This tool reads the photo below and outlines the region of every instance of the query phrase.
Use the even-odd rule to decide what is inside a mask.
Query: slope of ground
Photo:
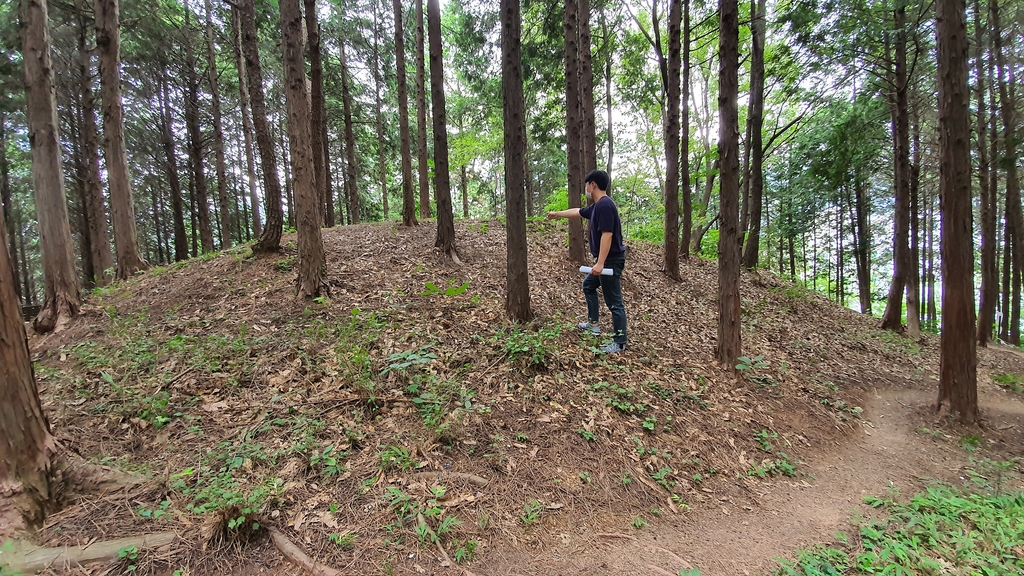
[[[505,229],[493,222],[457,222],[461,267],[433,252],[433,224],[408,229],[387,224],[325,229],[331,296],[311,303],[293,298],[294,235],[283,253],[252,260],[244,248],[149,273],[91,296],[83,317],[64,333],[32,340],[44,404],[60,442],[94,462],[146,475],[151,481],[109,499],[75,501],[48,521],[38,543],[58,546],[161,530],[177,530],[182,540],[169,549],[139,556],[136,572],[201,574],[290,571],[262,529],[275,526],[316,559],[349,574],[414,573],[647,573],[643,557],[590,543],[599,532],[625,532],[637,518],[652,526],[606,546],[649,546],[652,541],[716,575],[762,569],[766,561],[843,522],[845,510],[823,513],[881,482],[883,459],[857,466],[878,415],[928,423],[931,452],[894,442],[927,462],[941,462],[966,433],[970,443],[1001,456],[1018,455],[1024,436],[1019,415],[995,413],[1015,403],[1015,395],[991,383],[991,375],[1024,374],[1024,362],[1012,351],[981,352],[982,397],[1004,399],[985,413],[992,423],[979,438],[931,415],[926,406],[938,364],[936,337],[913,341],[876,330],[875,322],[768,274],[743,275],[743,349],[768,363],[735,373],[715,365],[716,264],[696,259],[683,265],[683,283],[669,282],[659,271],[659,247],[634,246],[622,283],[631,325],[629,351],[605,358],[594,353],[601,340],[574,331],[584,309],[576,269],[565,260],[564,226],[531,221],[529,265],[535,322],[512,326],[504,316]],[[805,529],[780,539],[775,510]],[[894,411],[878,411],[879,397],[902,399]],[[809,496],[797,506],[787,500],[803,490]],[[964,463],[949,461],[950,477]]]

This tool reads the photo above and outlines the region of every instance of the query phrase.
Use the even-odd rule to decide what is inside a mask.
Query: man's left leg
[[[606,352],[616,352],[624,350],[628,341],[627,330],[627,320],[621,290],[621,276],[625,263],[625,256],[606,259],[606,267],[612,268],[615,273],[611,276],[601,276],[601,283],[602,291],[605,302],[611,313],[614,334],[613,344],[608,346]]]

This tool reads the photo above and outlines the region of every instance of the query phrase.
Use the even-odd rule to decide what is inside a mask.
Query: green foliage
[[[667,478],[675,473],[671,467],[661,467],[658,471],[649,473],[650,477],[656,482],[668,491],[671,492],[675,486],[676,482]]]
[[[156,520],[166,515],[171,504],[170,500],[163,500],[156,508],[152,509],[145,508],[141,506],[137,507],[136,511],[141,517]]]
[[[636,529],[641,529],[649,525],[643,518],[637,517],[632,521],[631,526]]]
[[[1007,372],[994,374],[992,377],[993,381],[1001,387],[1009,391],[1020,393],[1024,392],[1024,375]]]
[[[433,345],[427,344],[415,349],[394,353],[387,357],[388,365],[381,373],[382,376],[393,371],[401,372],[406,370],[411,367],[416,367],[428,364],[438,357],[432,352],[428,352]]]
[[[759,355],[752,357],[742,356],[737,359],[737,363],[735,367],[738,370],[744,371],[761,369],[769,366],[769,362],[765,361],[763,355]]]
[[[327,537],[332,543],[343,549],[350,549],[354,547],[354,543],[357,537],[357,534],[351,533],[332,533]]]
[[[447,297],[451,297],[459,295],[466,291],[470,284],[469,280],[459,285],[456,280],[452,280],[447,288],[443,289],[430,282],[425,283],[425,291],[421,293],[422,296],[441,295]]]
[[[591,442],[596,439],[596,435],[588,431],[583,428],[578,428],[577,432],[585,441]]]
[[[478,541],[474,540],[467,540],[461,543],[456,540],[456,548],[454,554],[455,561],[459,564],[467,563],[472,561],[474,556],[475,550],[478,545]]]
[[[405,447],[393,445],[381,452],[380,457],[380,469],[384,471],[391,470],[406,470],[415,468],[418,464],[411,456],[410,452]]]
[[[605,399],[605,404],[613,407],[621,412],[629,414],[641,414],[647,409],[647,405],[638,401],[635,397],[636,389],[632,388],[626,388],[604,381],[592,385],[591,390]]]
[[[524,514],[520,516],[520,519],[527,528],[538,520],[543,507],[535,498],[531,502],[526,504],[524,510]]]
[[[125,571],[132,572],[137,569],[136,563],[139,556],[139,549],[135,546],[127,546],[122,548],[117,551],[118,557],[124,566]]]
[[[798,576],[884,574],[972,574],[989,575],[1018,574],[1024,572],[1024,556],[1019,553],[1020,542],[1024,542],[1024,493],[972,493],[945,486],[934,486],[915,495],[906,503],[872,497],[866,498],[865,503],[887,515],[882,520],[870,519],[859,521],[859,542],[853,543],[844,537],[835,547],[818,546],[798,552],[796,561],[779,560],[781,566],[775,573],[784,576]]]
[[[563,325],[555,323],[547,323],[534,330],[519,324],[514,324],[509,328],[502,327],[494,337],[492,341],[500,345],[510,362],[524,362],[530,366],[542,367],[554,356],[557,350],[556,341],[561,336]]]

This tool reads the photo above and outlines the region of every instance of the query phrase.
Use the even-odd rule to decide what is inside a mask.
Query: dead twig
[[[442,546],[439,538],[426,522],[422,514],[418,512],[417,518],[419,525],[423,527],[430,535],[436,546],[439,552],[444,559],[446,563],[444,566],[451,566],[452,563],[450,558]]]
[[[485,486],[489,481],[482,477],[470,473],[452,472],[419,472],[412,475],[412,478],[418,480],[432,480],[436,478],[453,478],[465,480],[472,484],[479,486]]]
[[[341,573],[312,559],[293,543],[282,533],[274,528],[269,530],[273,542],[277,548],[289,561],[315,576],[340,576]]]

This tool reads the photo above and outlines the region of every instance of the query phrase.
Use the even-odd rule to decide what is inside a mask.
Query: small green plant
[[[669,475],[673,474],[673,469],[669,467],[661,467],[658,471],[649,473],[650,477],[663,487],[668,491],[671,492],[677,482],[668,479]]]
[[[968,452],[975,452],[980,445],[980,437],[977,435],[963,435],[960,440],[960,446]]]
[[[393,445],[384,450],[380,455],[380,466],[381,470],[408,470],[416,467],[418,463],[412,458],[407,448]]]
[[[652,416],[647,416],[642,424],[642,427],[650,432],[654,432],[657,426],[657,418]]]
[[[995,383],[1006,390],[1011,392],[1020,393],[1024,392],[1024,375],[1006,372],[992,375],[992,378]]]
[[[344,456],[346,452],[336,452],[334,445],[329,445],[319,452],[314,452],[310,459],[310,464],[311,468],[320,468],[320,474],[325,478],[341,474],[346,469],[338,463],[338,458]]]
[[[579,474],[579,478],[583,484],[589,484],[591,481],[591,473],[588,471],[584,471]]]
[[[392,371],[402,372],[408,368],[428,364],[437,358],[436,354],[429,352],[433,345],[427,344],[416,349],[393,353],[387,357],[388,365],[381,373],[381,377]]]
[[[140,553],[136,546],[127,546],[117,550],[118,557],[125,566],[125,571],[131,572],[136,570],[137,568],[136,562]]]
[[[473,561],[474,552],[478,545],[478,541],[474,540],[466,540],[465,542],[459,543],[457,539],[455,542],[456,546],[454,557],[456,563],[461,564],[467,563]]]
[[[520,516],[520,518],[523,524],[528,527],[538,520],[543,506],[535,499],[530,502],[531,503],[526,504],[524,514]]]
[[[585,441],[591,442],[596,439],[596,435],[588,431],[583,428],[578,428],[577,432]]]
[[[441,295],[448,297],[460,295],[468,289],[471,282],[467,281],[460,285],[456,285],[458,281],[452,280],[451,285],[443,290],[433,283],[429,282],[425,283],[425,289],[421,294],[422,296]]]
[[[515,323],[509,328],[503,328],[494,336],[493,341],[499,344],[511,362],[524,361],[530,366],[544,366],[556,352],[555,341],[561,336],[562,326],[556,323],[548,323],[534,330]]]
[[[279,271],[284,272],[288,272],[293,268],[296,257],[292,256],[291,257],[287,257],[277,261],[274,264],[274,268]]]
[[[172,503],[168,500],[164,500],[154,509],[149,509],[141,507],[137,507],[136,511],[141,517],[156,520],[167,514],[168,509]]]
[[[353,533],[349,533],[331,533],[328,537],[332,543],[344,549],[350,549],[354,547],[354,543],[357,537],[357,535]]]
[[[789,477],[795,476],[795,464],[791,462],[786,454],[782,452],[776,452],[774,455],[777,459],[766,459],[759,463],[755,463],[750,470],[747,471],[748,476],[755,476],[759,478],[763,478],[781,475]]]
[[[764,361],[763,355],[758,355],[753,357],[742,356],[737,359],[737,363],[735,367],[737,370],[744,371],[755,370],[768,367],[770,362]]]
[[[774,432],[769,433],[767,430],[763,429],[754,436],[755,440],[758,444],[759,449],[768,453],[772,452],[772,447],[771,440],[778,438],[778,434]]]
[[[636,529],[641,529],[649,525],[643,518],[637,517],[632,521],[631,526]]]
[[[688,568],[683,568],[679,570],[679,576],[700,576],[700,568],[694,568],[686,569]]]

